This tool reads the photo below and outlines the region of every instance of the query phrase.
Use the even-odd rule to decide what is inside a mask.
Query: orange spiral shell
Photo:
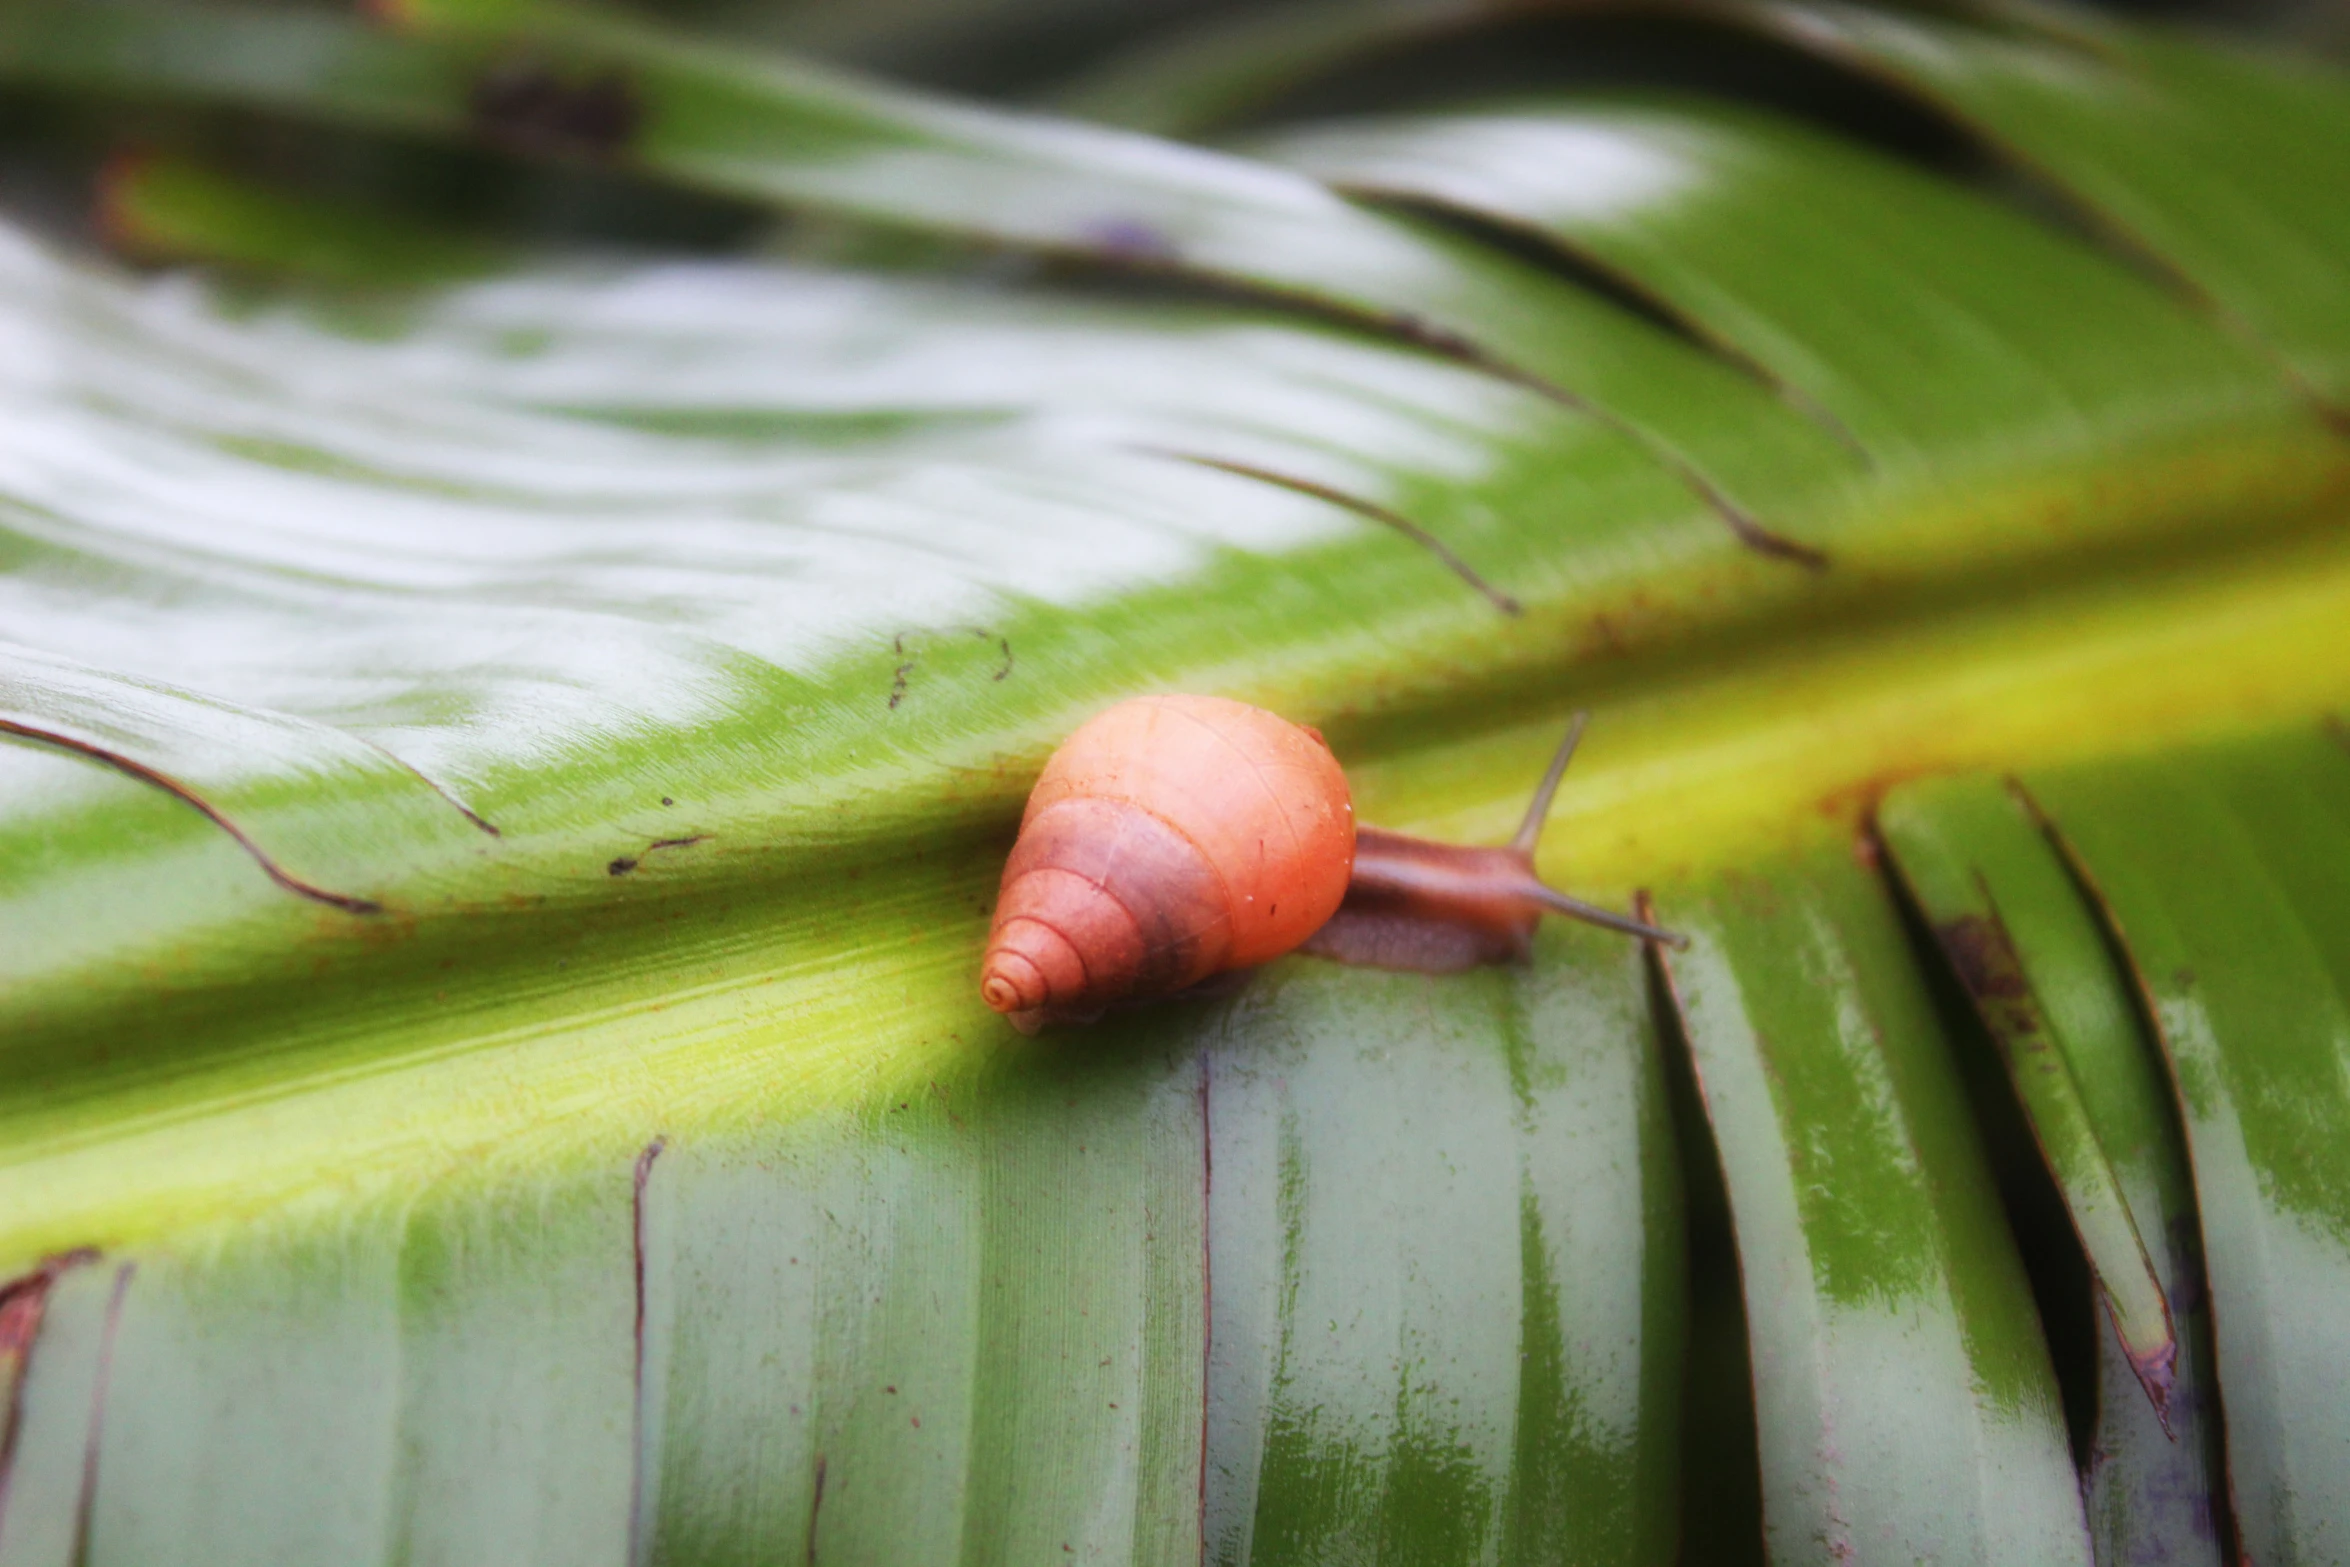
[[[1050,759],[1028,802],[1018,840],[1005,869],[982,975],[982,999],[1023,1027],[1093,1017],[1114,1003],[1171,995],[1222,971],[1253,966],[1294,949],[1328,920],[1347,893],[1356,831],[1345,777],[1320,735],[1248,704],[1220,698],[1176,695],[1136,698],[1114,706],[1079,728]]]

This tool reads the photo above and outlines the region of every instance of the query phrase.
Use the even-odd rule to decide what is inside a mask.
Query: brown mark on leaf
[[[1742,544],[1761,554],[1814,570],[1827,569],[1831,559],[1824,550],[1776,534],[1739,505],[1685,455],[1641,426],[1559,383],[1524,368],[1466,334],[1408,310],[1381,310],[1360,307],[1312,290],[1277,287],[1159,257],[1120,255],[1104,244],[1083,252],[1097,261],[1122,262],[1140,272],[1173,271],[1202,286],[1254,302],[1270,302],[1290,312],[1379,335],[1505,381],[1590,418],[1639,447],[1720,517]]]
[[[385,747],[362,736],[354,736],[367,746],[413,775],[481,831],[493,837],[502,837],[501,830],[480,815],[448,788],[413,764]]]
[[[2062,1072],[2066,1070],[2044,1026],[2038,1003],[2010,933],[1995,913],[1967,914],[1933,924],[1936,937],[1985,1023],[2011,1075],[2029,1070]],[[2164,1343],[2147,1350],[2134,1349],[2118,1317],[2114,1318],[2115,1334],[2167,1437],[2173,1434],[2170,1406],[2176,1383],[2177,1342],[2175,1332],[2167,1332]],[[2051,1171],[2056,1167],[2037,1125],[2032,1126],[2033,1137]],[[1976,881],[1985,908],[1992,907],[1990,890],[1978,871]]]
[[[818,1526],[827,1473],[827,1461],[825,1455],[818,1453],[814,1460],[811,1506],[807,1528],[805,1557],[808,1567],[816,1567],[818,1546]]]
[[[892,645],[893,651],[901,660],[894,668],[891,687],[886,706],[893,711],[897,709],[907,692],[910,675],[917,660],[905,656],[904,633],[893,636]]]
[[[1817,571],[1828,569],[1831,560],[1825,550],[1784,537],[1765,527],[1749,513],[1732,502],[1709,482],[1696,480],[1714,504],[1716,509],[1741,543],[1761,554]]]
[[[1201,1270],[1200,1436],[1196,1515],[1201,1540],[1208,1539],[1208,1498],[1210,1409],[1213,1394],[1212,1373],[1215,1346],[1213,1257],[1210,1242],[1212,1231],[1214,1129],[1212,1116],[1214,1047],[1198,1051],[1200,1074],[1197,1092],[1201,1155],[1201,1192],[1199,1265]]]
[[[572,72],[544,59],[516,57],[492,65],[474,82],[468,102],[474,130],[492,143],[526,154],[608,159],[625,149],[642,125],[645,112],[641,96],[630,75],[615,66]]]
[[[1008,637],[987,626],[965,625],[942,630],[902,632],[892,637],[892,651],[900,660],[894,668],[887,703],[889,709],[896,710],[908,693],[911,675],[920,661],[919,640],[925,637],[935,640],[950,635],[969,635],[984,643],[993,643],[1003,659],[989,677],[992,682],[1004,682],[1013,673],[1015,661]],[[909,636],[917,639],[917,650],[909,653],[907,645]]]
[[[1146,446],[1140,449],[1150,454],[1262,482],[1327,502],[1389,527],[1434,556],[1441,564],[1505,615],[1515,617],[1523,612],[1519,600],[1493,585],[1439,539],[1412,520],[1382,505],[1315,481],[1239,461],[1175,449]]]
[[[1861,869],[1872,874],[1880,872],[1884,863],[1884,851],[1874,833],[1865,830],[1855,834],[1850,845],[1854,863]]]
[[[1387,334],[1401,341],[1443,356],[1497,369],[1504,368],[1493,361],[1480,345],[1466,335],[1432,322],[1422,316],[1406,310],[1396,310],[1375,318],[1374,323]]]
[[[47,1257],[34,1270],[0,1285],[0,1529],[5,1525],[9,1486],[20,1431],[23,1395],[32,1356],[51,1291],[59,1277],[72,1268],[96,1260],[97,1252],[84,1248]]]
[[[638,1153],[632,1176],[632,1260],[634,1288],[632,1419],[632,1456],[628,1533],[631,1562],[644,1560],[643,1510],[645,1450],[645,1424],[647,1203],[646,1198],[653,1165],[667,1144],[665,1136],[657,1135]]]
[[[111,767],[139,781],[161,789],[194,808],[233,839],[277,885],[300,896],[356,914],[374,915],[384,912],[384,905],[374,900],[330,891],[288,873],[232,820],[187,783],[124,754],[74,737],[12,720],[0,719],[0,731],[76,752]]]
[[[2176,1367],[2179,1350],[2175,1332],[2170,1338],[2152,1350],[2140,1351],[2130,1348],[2117,1331],[2115,1337],[2122,1345],[2125,1356],[2142,1388],[2148,1396],[2166,1438],[2176,1441],[2171,1412],[2171,1401],[2176,1388]]]
[[[1621,268],[1564,232],[1378,180],[1341,177],[1332,183],[1343,194],[1434,223],[1506,253],[1520,255],[1582,291],[1596,294],[1760,386],[1847,449],[1865,465],[1875,467],[1875,458],[1843,420],[1768,364],[1646,282],[1637,272]]]
[[[608,875],[616,877],[628,874],[640,866],[643,856],[654,852],[690,846],[708,840],[710,834],[695,834],[687,836],[652,840],[640,856],[620,856],[609,862],[606,868]]]
[[[1377,326],[1406,342],[1490,373],[1585,415],[1634,443],[1667,468],[1682,484],[1714,510],[1741,543],[1763,555],[1822,571],[1831,563],[1826,551],[1776,534],[1729,497],[1718,484],[1686,458],[1637,425],[1565,387],[1527,371],[1491,353],[1472,340],[1400,312],[1377,320]]]
[[[1935,935],[1959,980],[1982,1017],[2011,1072],[2035,1067],[2046,1068],[2054,1063],[2039,1006],[2013,940],[1995,911],[1988,913],[1969,913],[1933,923]],[[1984,907],[1991,907],[1990,892],[1976,876]]]
[[[103,1439],[104,1420],[110,1387],[112,1363],[122,1310],[137,1264],[125,1262],[117,1270],[104,1319],[89,1411],[75,1516],[74,1545],[70,1559],[74,1567],[87,1567],[95,1500]]]
[[[2029,986],[2010,938],[1996,917],[1970,913],[1935,925],[1936,934],[1970,994],[1980,1000],[2009,1001],[2029,995]]]
[[[1988,913],[1968,913],[1932,923],[1936,939],[1991,1034],[2011,1073],[2032,1069],[2046,1069],[2055,1064],[2036,997],[2010,934],[1995,911]],[[1990,893],[1977,876],[1985,908],[1991,907]]]

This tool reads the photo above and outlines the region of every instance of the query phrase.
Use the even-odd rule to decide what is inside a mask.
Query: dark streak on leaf
[[[644,103],[634,83],[624,71],[612,67],[572,79],[548,61],[517,57],[492,66],[474,82],[468,106],[474,130],[492,143],[523,153],[608,159],[624,149],[644,122]]]
[[[1200,1364],[1201,1409],[1198,1484],[1196,1503],[1198,1535],[1205,1555],[1208,1537],[1208,1497],[1211,1378],[1214,1361],[1214,1298],[1212,1264],[1213,1136],[1212,1103],[1214,1049],[1213,1044],[1199,1052],[1200,1072],[1198,1098],[1201,1132],[1202,1204],[1200,1218],[1200,1250],[1202,1329]]]
[[[1523,612],[1518,599],[1496,588],[1447,546],[1410,519],[1381,505],[1317,482],[1234,460],[1168,448],[1142,447],[1151,454],[1247,478],[1320,499],[1390,527],[1434,555],[1447,568],[1506,615],[1515,617]]]
[[[921,638],[926,632],[899,633],[892,637],[892,652],[902,660],[894,667],[887,707],[896,710],[908,692],[911,673],[919,664],[920,651],[909,654],[906,644],[909,635]],[[1008,679],[1014,670],[1015,658],[1008,637],[987,626],[967,625],[953,628],[957,632],[966,633],[982,642],[993,642],[1002,656],[1002,662],[989,677],[992,682],[1000,683]]]
[[[0,1538],[4,1538],[9,1487],[20,1428],[23,1395],[33,1352],[51,1290],[59,1277],[71,1268],[97,1259],[96,1250],[85,1248],[45,1258],[34,1271],[0,1285]]]
[[[362,736],[352,736],[415,776],[480,830],[493,837],[502,837],[500,829],[480,815],[446,787],[410,762],[383,746]]]
[[[1674,948],[1652,939],[1642,943],[1652,982],[1650,996],[1661,999],[1664,1011],[1658,1017],[1660,1042],[1687,1075],[1686,1081],[1706,1144],[1700,1156],[1720,1183],[1716,1190],[1726,1224],[1727,1254],[1742,1315],[1750,1310],[1746,1253],[1737,1242],[1735,1210],[1728,1206],[1726,1172],[1712,1096],[1707,1092],[1704,1067],[1694,1043],[1694,1033],[1671,955]],[[1750,1352],[1745,1361],[1747,1411],[1760,1409],[1762,1367]],[[1649,889],[1637,888],[1632,897],[1633,916],[1644,924],[1658,925],[1661,920]],[[1839,1540],[1832,1547],[1840,1559],[1850,1553]]]
[[[1668,445],[1631,422],[1579,394],[1493,354],[1471,340],[1398,313],[1371,322],[1412,345],[1425,348],[1519,386],[1584,415],[1629,440],[1661,464],[1721,518],[1740,542],[1764,555],[1820,571],[1830,565],[1826,551],[1775,534],[1723,492],[1712,479]],[[1359,315],[1341,310],[1334,312],[1336,319],[1362,325]]]
[[[1700,474],[1684,466],[1681,471],[1686,479],[1708,498],[1741,543],[1763,555],[1791,562],[1810,570],[1825,570],[1831,562],[1825,550],[1789,539],[1770,530],[1732,502]]]
[[[126,1262],[117,1269],[104,1320],[92,1389],[76,1512],[71,1567],[87,1567],[113,1354],[123,1306],[137,1264]]]
[[[634,1287],[634,1350],[632,1400],[631,1467],[628,1533],[629,1560],[632,1564],[644,1560],[646,1554],[643,1521],[646,1339],[646,1258],[647,1250],[646,1195],[653,1164],[666,1146],[666,1136],[656,1135],[636,1157],[632,1180],[632,1256]]]
[[[825,1455],[818,1453],[814,1461],[811,1506],[808,1520],[805,1557],[808,1567],[815,1567],[817,1559],[819,1515],[823,1500],[827,1470],[827,1461]]]
[[[1774,533],[1729,498],[1713,480],[1670,446],[1636,424],[1560,384],[1516,364],[1468,336],[1405,310],[1372,310],[1302,288],[1273,285],[1260,278],[1173,263],[1144,261],[1082,248],[1067,253],[1087,262],[1113,266],[1139,274],[1178,277],[1193,285],[1228,292],[1233,298],[1268,304],[1310,319],[1380,336],[1404,346],[1420,349],[1522,388],[1591,419],[1633,443],[1662,466],[1722,519],[1740,542],[1762,554],[1817,570],[1829,566],[1827,552]]]
[[[1933,926],[1938,939],[1950,958],[1964,986],[1976,1000],[1989,1006],[2029,997],[2030,989],[2011,938],[1997,917],[1969,914]],[[2027,1010],[2018,1015],[2018,1028],[2024,1032],[2038,1032],[2037,1017]]]
[[[1995,913],[1989,916],[1969,914],[1933,925],[1935,935],[1964,988],[1975,1003],[2011,1074],[2035,1069],[2013,1058],[2018,1049],[2054,1057],[2054,1046],[2046,1037],[2039,1008],[2012,937]],[[2157,1350],[2136,1350],[2117,1315],[2115,1338],[2147,1395],[2165,1435],[2175,1437],[2169,1406],[2176,1386],[2177,1341],[2174,1330]],[[2031,1129],[2043,1161],[2054,1167],[2036,1124]],[[1986,906],[1992,901],[1979,873],[1977,878]],[[2108,1312],[2116,1310],[2107,1296]]]
[[[2122,935],[2119,919],[2083,861],[2054,822],[2018,778],[2006,778],[2006,786],[2048,840],[2103,933],[2106,946],[2129,976],[2146,1036],[2158,1043],[2157,1053],[2176,1103],[2178,1091],[2153,991]],[[2175,1329],[2161,1348],[2142,1354],[2130,1348],[2127,1336],[2117,1331],[2115,1337],[2150,1400],[2165,1435],[2175,1437],[2170,1412],[2171,1397],[2176,1388],[2177,1337]],[[2173,1316],[2177,1308],[2166,1298],[2163,1303],[2166,1317]]]
[[[1496,212],[1461,205],[1414,190],[1340,179],[1333,188],[1369,204],[1432,220],[1490,247],[1521,256],[1571,284],[1608,300],[1763,388],[1834,439],[1868,467],[1877,467],[1876,458],[1841,419],[1764,363],[1642,281],[1558,232]]]
[[[1531,381],[1529,374],[1495,358],[1471,338],[1450,329],[1441,327],[1407,311],[1396,310],[1380,316],[1363,316],[1358,324],[1367,324],[1402,342],[1500,374],[1513,381]]]
[[[236,824],[189,785],[118,752],[69,736],[7,719],[0,719],[0,731],[74,751],[168,792],[199,811],[234,840],[276,884],[298,895],[354,914],[381,914],[385,906],[374,900],[332,892],[305,881],[284,870]]]
[[[608,875],[616,877],[628,874],[640,866],[643,854],[693,845],[708,840],[710,834],[696,834],[688,836],[652,840],[640,856],[619,856],[610,861],[606,867]]]
[[[2254,323],[2217,296],[2159,244],[1988,120],[1972,112],[1962,101],[1826,31],[1795,27],[1758,9],[1744,15],[1763,16],[1762,31],[1904,97],[1938,117],[2003,167],[2010,202],[2046,223],[2052,216],[2066,233],[2099,247],[2108,257],[2160,287],[2262,357],[2326,425],[2350,438],[2350,409],[2325,396]],[[2048,23],[2032,26],[2026,34],[2035,45],[2068,48],[2115,63],[2112,51],[2098,38],[2065,32],[2060,13],[2047,12]],[[1970,24],[1996,23],[1997,8],[1985,8],[1967,17]]]

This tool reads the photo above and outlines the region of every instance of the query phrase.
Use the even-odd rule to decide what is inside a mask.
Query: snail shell
[[[1296,948],[1330,919],[1346,896],[1354,859],[1355,823],[1344,773],[1318,733],[1244,703],[1215,697],[1170,695],[1135,698],[1108,709],[1078,729],[1050,759],[1027,804],[1018,841],[1006,865],[982,973],[982,999],[1027,1031],[1051,1021],[1086,1021],[1116,1003],[1171,995],[1226,971],[1255,966]]]

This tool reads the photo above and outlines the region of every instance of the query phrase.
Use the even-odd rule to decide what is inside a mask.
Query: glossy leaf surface
[[[1974,9],[1873,8],[1824,0],[1758,0],[1673,13],[1759,34],[1915,93],[2109,237],[2119,252],[2152,264],[2172,286],[2242,338],[2269,351],[2311,396],[2339,409],[2350,347],[2339,308],[2346,234],[2340,204],[2312,198],[2350,174],[2350,85],[2336,65],[2226,41],[2115,25],[2082,8],[2015,3]],[[1398,0],[1398,4],[1289,8],[1203,26],[1182,48],[1142,51],[1080,82],[1067,101],[1124,124],[1192,132],[1265,111],[1302,82],[1449,38],[1475,22],[1475,8],[1442,0]],[[1536,6],[1529,13],[1576,14],[1574,6]],[[1639,7],[1600,11],[1599,16],[1640,15]]]
[[[1667,894],[1659,910],[1693,936],[1692,950],[1664,960],[1727,1184],[1752,1343],[1768,1550],[1774,1563],[1884,1559],[2089,1561],[2090,1551],[2041,1330],[1931,1004],[1915,975],[1888,890],[1840,843],[1751,870],[1702,895]]]
[[[1880,464],[1905,467],[1925,459],[1945,472],[1977,451],[1996,451],[2001,464],[2025,461],[2033,443],[2080,440],[2084,420],[2114,420],[2117,434],[2169,423],[2189,396],[2245,411],[2292,396],[2272,364],[2122,267],[1977,194],[1792,124],[1693,102],[1619,105],[1566,100],[1440,117],[1309,127],[1271,138],[1266,155],[1365,194],[1412,197],[1530,230],[1642,291],[1828,421]]]
[[[1531,268],[1417,225],[1369,214],[1314,182],[1196,148],[917,98],[798,63],[689,44],[600,13],[552,5],[416,4],[399,9],[419,35],[396,39],[317,19],[302,51],[254,49],[252,39],[281,25],[273,15],[110,3],[95,25],[84,6],[19,11],[0,40],[0,66],[33,79],[310,110],[392,129],[541,145],[535,122],[506,128],[480,108],[498,71],[516,61],[560,60],[559,79],[623,81],[630,106],[621,141],[545,149],[627,159],[697,188],[1145,268],[1196,274],[1318,307],[1537,382],[1634,430],[1698,495],[1744,525],[1747,510],[1776,511],[1835,451],[1714,363]]]
[[[1630,944],[1580,933],[1549,942],[1530,973],[1450,980],[1370,974],[1304,961],[1237,1004],[1208,1047],[1210,1332],[1205,1527],[1210,1561],[1673,1561],[1678,1537],[1680,1354],[1685,1308],[1679,1184],[1644,974]]]

